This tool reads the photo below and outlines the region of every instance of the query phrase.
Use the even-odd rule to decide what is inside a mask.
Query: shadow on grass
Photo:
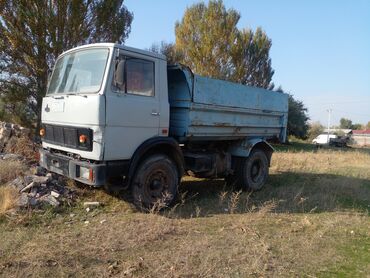
[[[174,206],[163,210],[159,214],[166,217],[175,218],[207,217],[218,214],[245,213],[264,211],[279,213],[315,213],[352,210],[364,213],[370,213],[370,180],[331,174],[320,174],[288,172],[281,173],[271,174],[266,185],[261,191],[253,192],[241,191],[226,185],[223,179],[214,180],[185,178],[180,186],[178,199]],[[134,207],[130,191],[124,190],[117,194],[110,192],[108,196],[102,189],[91,190],[90,187],[83,190],[86,200],[90,197],[117,207],[118,211],[122,209],[133,212],[139,212]]]
[[[240,192],[240,195],[236,190],[226,186],[224,180],[190,180],[184,181],[180,187],[180,201],[171,209],[166,210],[161,213],[165,216],[178,218],[205,217],[217,214],[240,213],[256,212],[267,208],[269,211],[279,213],[315,213],[348,210],[354,210],[365,213],[368,213],[370,209],[370,181],[364,179],[352,178],[329,174],[315,174],[285,172],[271,175],[266,186],[260,192]]]

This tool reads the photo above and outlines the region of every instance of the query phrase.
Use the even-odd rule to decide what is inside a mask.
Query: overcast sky
[[[360,123],[364,124],[370,121],[370,1],[364,0],[308,0],[304,1],[286,0],[260,0],[250,1],[224,0],[225,8],[233,8],[242,13],[238,28],[255,28],[260,25],[272,40],[271,58],[275,73],[273,80],[276,86],[282,85],[283,89],[293,94],[295,98],[303,101],[309,110],[309,115],[312,121],[319,121],[326,126],[328,119],[328,109],[332,109],[332,124],[338,124],[341,117],[349,118],[355,123]],[[174,26],[176,21],[181,20],[185,8],[199,1],[187,0],[174,1],[170,0],[126,0],[125,4],[134,14],[131,33],[125,44],[139,48],[147,48],[153,43],[158,43],[163,40],[167,42],[175,42]]]

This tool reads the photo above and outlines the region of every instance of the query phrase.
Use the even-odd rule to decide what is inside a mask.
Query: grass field
[[[76,206],[12,214],[3,214],[0,218],[0,276],[11,277],[70,277],[91,276],[144,277],[256,277],[276,276],[291,277],[370,277],[370,153],[366,150],[316,149],[297,143],[291,146],[277,146],[278,151],[274,154],[267,187],[257,193],[240,192],[226,187],[223,180],[202,180],[185,177],[182,184],[178,203],[172,208],[159,213],[155,212],[147,214],[136,211],[129,202],[129,193],[122,196],[111,196],[101,190],[79,187],[80,199]],[[82,206],[83,201],[100,201],[105,205],[87,213]]]

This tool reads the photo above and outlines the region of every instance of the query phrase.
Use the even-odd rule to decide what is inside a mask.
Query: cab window
[[[152,62],[139,59],[130,59],[126,61],[126,78],[127,85],[126,92],[129,94],[133,94],[147,96],[154,96],[154,63]]]
[[[114,83],[114,87],[120,91],[124,92],[128,94],[138,95],[145,96],[154,96],[154,62],[136,58],[126,57],[117,62],[115,74],[115,81],[119,81]],[[124,59],[124,68],[121,66]]]

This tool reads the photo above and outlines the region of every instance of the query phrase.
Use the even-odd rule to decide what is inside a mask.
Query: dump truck
[[[42,100],[40,165],[50,171],[92,186],[102,186],[113,185],[131,190],[134,203],[141,208],[149,208],[159,202],[167,206],[175,201],[181,179],[184,174],[202,178],[224,178],[227,182],[245,189],[260,190],[266,182],[273,149],[268,140],[284,142],[286,138],[288,107],[288,96],[283,93],[205,77],[197,75],[184,65],[168,65],[163,55],[112,43],[100,43],[81,46],[64,52],[58,58],[50,78],[46,95]]]

